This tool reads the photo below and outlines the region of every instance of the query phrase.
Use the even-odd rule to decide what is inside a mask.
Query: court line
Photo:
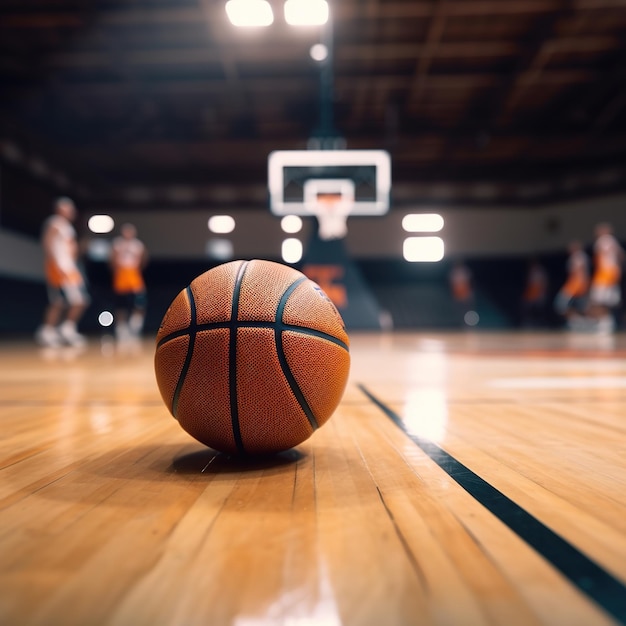
[[[375,396],[362,383],[356,386],[399,428],[425,453],[456,482],[531,547],[558,570],[584,594],[622,624],[626,625],[626,586],[619,580],[490,484],[433,442],[413,434],[407,428],[400,416]]]

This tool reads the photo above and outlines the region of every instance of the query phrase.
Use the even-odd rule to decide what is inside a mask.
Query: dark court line
[[[364,385],[358,384],[359,389],[424,452],[456,482],[524,541],[557,569],[584,594],[622,624],[626,625],[626,585],[596,563],[517,504],[433,442],[410,433],[400,416],[376,397]]]

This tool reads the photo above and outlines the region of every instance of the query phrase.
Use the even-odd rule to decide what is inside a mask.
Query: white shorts
[[[605,285],[592,285],[589,294],[591,304],[608,307],[615,307],[619,305],[621,301],[621,290],[619,285],[603,286]]]
[[[90,300],[84,285],[68,284],[58,287],[48,286],[48,294],[49,302],[53,304],[61,302],[65,303],[71,306],[86,306],[89,304]]]

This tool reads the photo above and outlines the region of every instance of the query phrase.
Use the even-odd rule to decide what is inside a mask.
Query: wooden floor
[[[28,343],[3,342],[0,351],[0,625],[235,626],[441,625],[600,625],[626,622],[626,338],[559,334],[352,334],[352,377],[341,406],[329,422],[300,447],[268,461],[246,464],[218,455],[191,439],[166,412],[152,375],[153,343],[146,341],[140,354],[120,354],[94,340],[85,353],[43,352]]]

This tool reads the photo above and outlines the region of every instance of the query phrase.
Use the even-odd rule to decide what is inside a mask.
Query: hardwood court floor
[[[158,396],[152,369],[153,344],[147,340],[140,355],[104,354],[95,340],[84,354],[41,352],[26,342],[0,344],[0,623],[6,625],[235,626],[442,625],[600,625],[626,622],[626,337],[576,337],[565,334],[476,334],[352,334],[352,378],[340,408],[330,421],[299,448],[267,461],[247,464],[220,456],[191,439],[172,419]]]

